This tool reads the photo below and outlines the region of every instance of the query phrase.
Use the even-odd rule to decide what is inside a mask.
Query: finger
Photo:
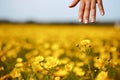
[[[104,13],[103,3],[102,5],[102,0],[97,0],[98,5],[99,9],[101,15],[103,16],[105,12]]]
[[[80,0],[73,0],[73,2],[68,6],[71,8],[77,5]]]
[[[91,22],[95,22],[96,20],[96,1],[94,0],[92,0],[91,5],[91,18],[92,16]]]
[[[82,22],[83,20],[84,12],[85,8],[85,4],[84,1],[81,1],[80,4],[79,13],[78,17],[79,15],[79,22]]]
[[[86,25],[89,21],[90,10],[91,6],[90,8],[91,4],[91,2],[88,0],[85,5],[85,9],[84,18],[84,23],[86,23]]]

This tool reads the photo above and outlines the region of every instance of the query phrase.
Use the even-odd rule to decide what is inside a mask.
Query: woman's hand
[[[105,11],[104,13],[103,3],[102,5],[102,0],[73,0],[73,1],[69,7],[71,8],[75,7],[80,1],[79,15],[78,17],[79,21],[79,22],[83,22],[82,21],[87,24],[88,22],[89,24],[89,19],[91,15],[91,22],[95,22],[96,20],[96,4],[98,4],[98,7],[101,15],[104,15]]]

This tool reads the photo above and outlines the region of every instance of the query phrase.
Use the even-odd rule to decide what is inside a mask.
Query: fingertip
[[[67,7],[72,8],[76,6],[77,5],[75,5],[72,4]]]
[[[96,17],[94,16],[92,16],[91,21],[93,24],[96,20]]]
[[[74,6],[70,5],[67,7],[71,8]]]
[[[105,14],[102,10],[101,15],[101,16],[105,16],[103,15]]]
[[[81,0],[73,0],[73,1],[69,6],[69,8],[75,7],[79,2]]]
[[[96,21],[93,19],[91,19],[91,22],[94,23]]]
[[[88,24],[88,20],[85,20],[84,23],[87,24]]]
[[[82,22],[82,19],[77,20],[80,22]]]

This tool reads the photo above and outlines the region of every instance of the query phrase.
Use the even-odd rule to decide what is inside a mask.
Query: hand
[[[98,7],[101,15],[103,16],[105,12],[104,13],[103,3],[102,5],[102,0],[73,0],[73,1],[69,7],[71,8],[75,7],[80,1],[79,15],[78,20],[79,18],[79,22],[83,22],[82,21],[87,24],[89,21],[90,15],[92,19],[91,18],[91,22],[95,22],[96,20],[96,4],[98,4]],[[91,16],[90,14],[91,12]]]

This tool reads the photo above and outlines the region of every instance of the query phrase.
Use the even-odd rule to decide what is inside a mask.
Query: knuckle
[[[98,3],[100,6],[102,4],[101,0],[98,0],[97,4]]]
[[[85,10],[89,11],[91,9],[88,7],[86,7]]]
[[[95,18],[95,14],[90,15],[93,17],[91,18]]]
[[[99,10],[103,10],[103,7],[102,6],[98,7],[101,9]]]
[[[90,7],[92,8],[91,9],[93,10],[97,7],[94,5]]]
[[[89,19],[89,15],[85,15],[85,19],[89,20],[87,19]]]

